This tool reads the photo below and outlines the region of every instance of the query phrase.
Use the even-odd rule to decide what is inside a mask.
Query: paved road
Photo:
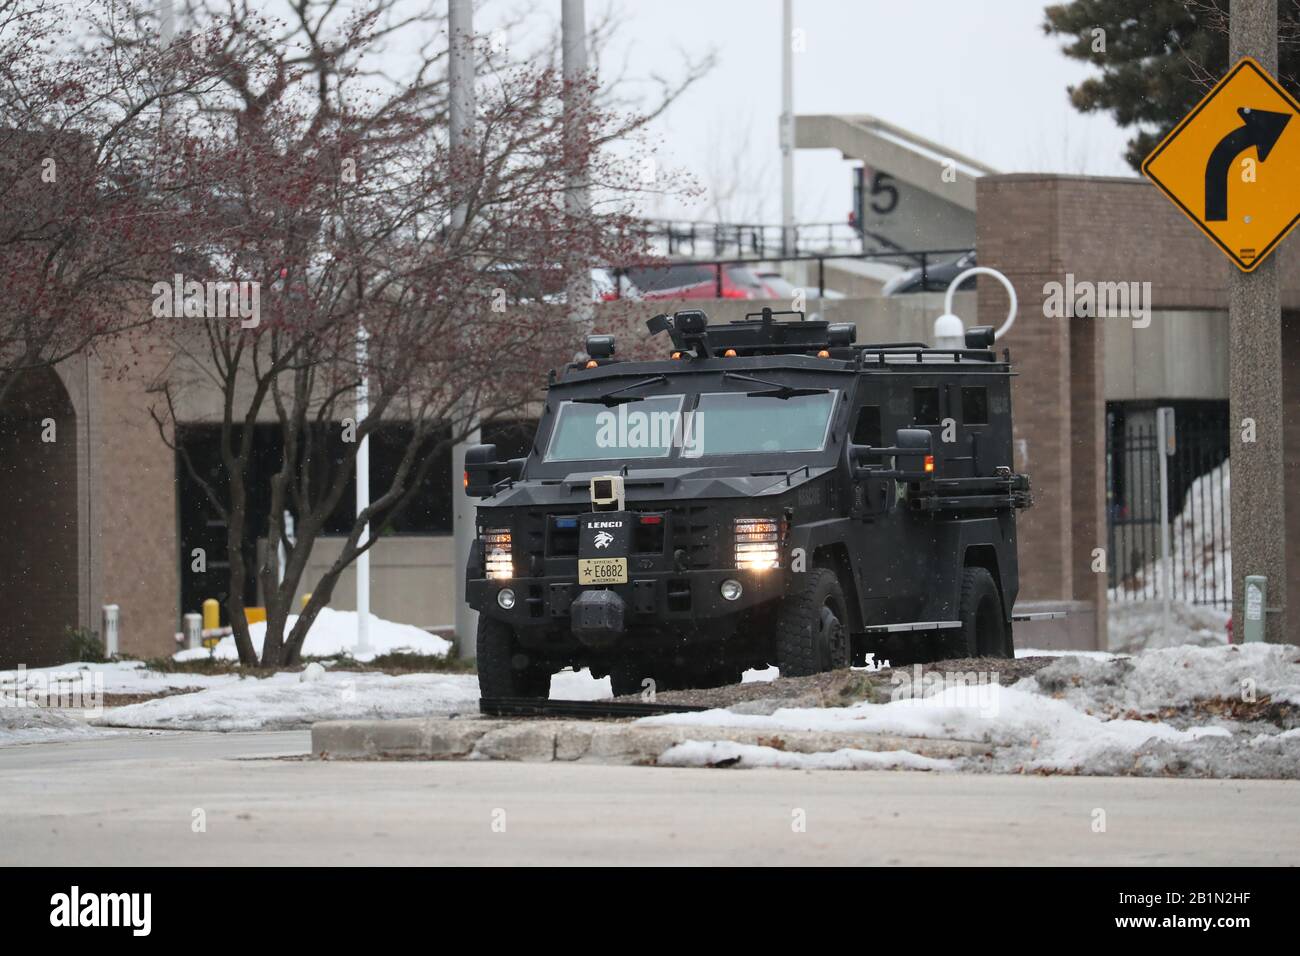
[[[1300,864],[1300,782],[986,776],[917,773],[682,769],[473,762],[332,763],[280,758],[307,750],[307,732],[145,735],[0,748],[0,864],[536,864],[553,863],[666,864]],[[1106,833],[1091,830],[1097,807],[1106,812]],[[193,833],[194,810],[204,810],[207,832]],[[796,810],[804,813],[806,832],[795,832]]]

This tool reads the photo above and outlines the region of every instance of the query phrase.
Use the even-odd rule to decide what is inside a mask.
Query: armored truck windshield
[[[803,389],[793,393],[763,386],[753,390],[661,395],[622,401],[611,407],[571,400],[562,400],[544,458],[548,462],[635,460],[819,451],[825,446],[838,391],[824,388]]]

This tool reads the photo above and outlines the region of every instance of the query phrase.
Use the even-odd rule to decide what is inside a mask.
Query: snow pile
[[[921,699],[902,698],[879,704],[864,702],[841,708],[783,708],[768,715],[716,710],[642,718],[640,723],[745,728],[769,731],[844,731],[985,742],[990,745],[991,756],[958,761],[962,769],[1007,772],[1032,771],[1101,774],[1125,773],[1300,777],[1300,736],[1259,718],[1231,719],[1232,708],[1270,698],[1273,705],[1300,704],[1300,654],[1294,647],[1258,644],[1241,647],[1183,647],[1147,652],[1133,658],[1102,659],[1065,656],[1013,686],[935,684],[933,693]],[[714,745],[703,741],[680,757],[705,765]],[[773,757],[737,755],[740,763]],[[1297,718],[1283,715],[1274,719],[1293,724]]]
[[[371,650],[364,654],[356,654],[358,621],[357,612],[323,608],[313,622],[302,647],[302,657],[327,657],[345,653],[360,661],[369,661],[380,655],[397,652],[443,657],[451,650],[451,642],[417,627],[388,621],[371,614],[369,618],[368,644]],[[233,636],[220,639],[211,654],[218,659],[237,660],[238,655]],[[266,622],[250,624],[250,638],[256,653],[260,656],[266,632]],[[180,652],[175,657],[182,660],[208,656],[206,650],[194,649]],[[297,616],[289,615],[285,629],[286,637],[296,623]]]
[[[371,673],[328,672],[310,680],[297,673],[280,673],[263,679],[249,678],[196,693],[170,696],[110,710],[94,723],[107,726],[223,731],[279,730],[307,726],[317,721],[347,719],[381,719],[477,712],[478,688],[476,675],[423,673],[395,676]]]
[[[705,742],[690,740],[673,746],[658,758],[656,765],[678,767],[705,767],[732,766],[742,768],[764,767],[807,770],[818,769],[843,770],[883,769],[944,770],[956,769],[955,761],[925,757],[906,751],[877,752],[849,749],[818,753],[793,753],[769,747],[724,741]]]
[[[1085,767],[1089,761],[1116,747],[1131,750],[1152,739],[1184,744],[1207,734],[1227,735],[1228,731],[1215,728],[1180,731],[1165,724],[1132,720],[1100,720],[1062,702],[1019,688],[990,688],[998,700],[995,708],[974,706],[966,689],[949,687],[925,699],[906,699],[883,704],[861,703],[842,708],[781,708],[769,716],[718,710],[642,718],[641,723],[737,727],[760,730],[857,732],[986,742],[997,748],[1009,748],[1016,754],[1015,765],[1027,763],[1030,769],[1074,770]]]
[[[1232,605],[1232,524],[1230,508],[1232,473],[1228,459],[1192,482],[1183,499],[1183,507],[1170,525],[1169,555],[1174,584],[1173,598],[1180,608],[1177,626],[1193,632],[1191,637],[1203,637],[1199,631],[1213,631],[1222,641],[1226,614],[1213,608]],[[1158,609],[1165,594],[1165,561],[1158,555],[1127,577],[1124,588],[1110,588],[1110,646],[1118,640],[1140,650],[1142,638],[1158,636]],[[1153,600],[1157,615],[1153,620],[1147,609],[1131,615],[1119,610],[1127,604],[1149,605]],[[1204,603],[1193,607],[1179,604],[1187,598]]]
[[[1114,652],[1130,654],[1142,650],[1189,644],[1201,646],[1225,645],[1227,641],[1227,623],[1231,616],[1230,612],[1213,607],[1190,605],[1176,601],[1170,603],[1170,627],[1167,632],[1163,626],[1163,606],[1161,601],[1143,601],[1110,603],[1108,613],[1108,644]]]
[[[1185,497],[1182,509],[1172,522],[1170,536],[1170,558],[1175,598],[1188,597],[1211,604],[1231,603],[1231,575],[1230,464],[1226,459],[1222,464],[1194,480]],[[1136,600],[1161,599],[1164,593],[1164,561],[1158,554],[1153,560],[1132,574],[1122,589],[1110,589],[1109,600],[1120,604],[1134,599],[1133,592],[1138,592]]]
[[[48,688],[55,694],[60,685],[76,687],[90,685],[106,694],[157,694],[183,689],[198,689],[237,682],[240,678],[230,674],[206,674],[161,672],[147,669],[142,661],[126,660],[103,663],[74,662],[43,668],[27,668],[0,672],[0,692],[24,696],[29,690],[38,693]]]
[[[1147,651],[1133,657],[1107,662],[1065,657],[1053,663],[1029,678],[1039,689],[1086,711],[1112,714],[1131,711],[1149,715],[1166,708],[1186,707],[1203,700],[1272,698],[1273,703],[1300,705],[1300,651],[1290,645],[1251,644],[1210,648],[1187,646]]]
[[[97,733],[93,729],[74,717],[57,710],[32,705],[24,698],[0,693],[0,745],[82,738]]]

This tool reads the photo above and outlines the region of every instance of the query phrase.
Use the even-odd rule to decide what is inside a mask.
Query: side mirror
[[[933,453],[933,434],[927,429],[903,428],[896,431],[895,468],[902,480],[928,480],[933,476],[935,465]]]
[[[881,447],[851,444],[846,447],[850,469],[855,480],[870,477],[889,478],[904,481],[921,481],[930,479],[934,474],[933,437],[929,430],[914,428],[897,429],[894,447]],[[864,459],[874,458],[878,463],[883,456],[891,456],[896,460],[892,471],[879,464],[864,463]]]
[[[471,497],[486,497],[495,493],[497,485],[505,480],[518,480],[521,476],[526,459],[522,458],[503,461],[497,460],[497,447],[493,444],[473,446],[466,451],[464,469],[464,484],[466,494]]]

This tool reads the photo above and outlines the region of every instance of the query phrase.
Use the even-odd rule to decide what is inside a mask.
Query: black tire
[[[628,662],[620,662],[610,667],[609,674],[613,697],[619,697],[633,695],[640,695],[645,689],[642,685],[643,679],[648,676],[647,669],[644,665]]]
[[[477,633],[477,665],[481,697],[549,697],[551,670],[545,660],[519,646],[513,628],[503,622],[480,614]]]
[[[1004,617],[1001,596],[990,571],[979,567],[968,567],[963,570],[958,615],[962,627],[941,633],[941,659],[982,657],[1007,658],[1014,656],[1009,626]]]
[[[775,655],[781,676],[804,676],[850,666],[851,660],[851,643],[845,599],[836,574],[827,568],[815,568],[803,574],[792,574],[787,593],[781,603],[775,631]]]

